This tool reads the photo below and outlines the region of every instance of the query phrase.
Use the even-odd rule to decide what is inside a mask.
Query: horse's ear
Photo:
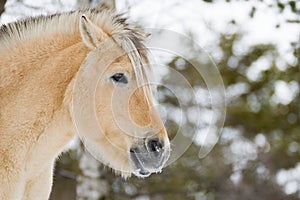
[[[91,21],[84,15],[82,15],[80,21],[80,25],[79,25],[81,37],[86,46],[92,49],[93,49],[99,46],[102,40],[103,41],[107,35],[101,28],[96,25]]]

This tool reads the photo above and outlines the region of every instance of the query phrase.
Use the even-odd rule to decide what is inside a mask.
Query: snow
[[[288,105],[296,96],[297,95],[299,95],[299,85],[296,81],[292,81],[288,83],[284,81],[280,80],[276,81],[274,86],[275,88],[275,93],[272,97],[272,101],[276,103],[280,103],[284,105]]]
[[[232,1],[229,3],[222,1],[216,1],[213,3],[206,3],[202,1],[192,0],[188,1],[176,0],[168,1],[154,0],[150,1],[142,0],[129,0],[127,1],[117,1],[117,7],[119,11],[126,11],[130,6],[130,18],[136,21],[142,22],[144,26],[148,27],[165,28],[185,34],[192,32],[195,37],[194,39],[202,46],[211,50],[215,49],[218,39],[217,32],[228,33],[242,32],[246,35],[238,42],[239,50],[237,53],[242,53],[243,49],[247,49],[255,44],[270,43],[277,46],[281,56],[290,63],[295,62],[295,57],[292,55],[290,43],[299,41],[300,31],[300,25],[293,23],[287,23],[287,20],[295,20],[300,18],[288,8],[284,9],[283,13],[279,14],[279,10],[274,8],[276,2],[272,1],[262,2],[258,0],[248,1]],[[253,19],[250,16],[250,12],[255,5],[256,9]],[[229,24],[233,19],[237,25],[235,26]],[[299,1],[296,7],[300,7]],[[279,23],[280,27],[276,27]]]
[[[276,179],[279,185],[283,186],[284,190],[287,194],[291,194],[295,193],[300,190],[300,163],[298,163],[295,168],[290,169],[286,170],[280,170],[277,174]]]
[[[259,58],[259,59],[252,63],[252,64],[247,70],[246,74],[248,79],[252,81],[256,81],[261,79],[262,77],[262,72],[268,70],[272,65],[272,55],[268,54],[268,55],[263,56]]]
[[[267,142],[266,136],[265,135],[260,133],[261,134],[257,134],[254,139],[255,144],[259,147],[261,147],[261,148],[265,146]]]

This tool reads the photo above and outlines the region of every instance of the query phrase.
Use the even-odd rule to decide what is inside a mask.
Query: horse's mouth
[[[134,168],[133,174],[140,177],[147,177],[151,175],[151,172],[149,170],[145,169],[142,163],[139,159],[136,153],[135,153],[131,151],[130,154],[131,159],[133,163],[135,170]]]
[[[139,177],[147,177],[151,175],[151,173],[157,173],[161,172],[161,171],[169,157],[170,153],[169,146],[165,146],[156,140],[150,140],[145,144],[139,145],[135,147],[130,149],[130,158],[133,170],[133,174]]]

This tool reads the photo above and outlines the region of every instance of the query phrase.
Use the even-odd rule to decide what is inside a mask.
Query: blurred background
[[[124,180],[92,158],[77,139],[71,142],[68,150],[58,158],[56,165],[53,189],[50,200],[71,199],[108,199],[125,200],[129,199],[144,200],[178,199],[215,200],[237,200],[244,199],[267,200],[300,199],[300,98],[299,94],[300,72],[300,1],[294,0],[172,0],[48,0],[0,0],[0,23],[4,24],[24,17],[42,14],[47,14],[94,6],[101,2],[105,2],[120,12],[125,12],[131,23],[141,27],[164,28],[181,33],[193,39],[198,45],[184,44],[183,48],[191,54],[190,60],[209,70],[213,63],[202,54],[208,53],[218,68],[224,83],[226,94],[226,119],[217,143],[211,152],[203,158],[199,156],[200,147],[207,145],[201,136],[211,122],[212,114],[209,92],[203,78],[194,75],[194,69],[190,62],[175,55],[168,55],[162,59],[163,64],[183,74],[195,90],[197,102],[201,109],[195,113],[192,106],[183,110],[183,122],[194,132],[182,134],[191,141],[191,145],[181,157],[163,170],[161,174],[152,175],[145,180],[134,177]],[[165,123],[171,139],[180,131],[185,131],[190,129],[179,130],[180,124],[175,116],[179,108],[178,99],[165,87],[158,87],[157,99],[168,112]],[[176,82],[171,82],[167,70],[160,74],[163,82],[176,86]],[[200,126],[195,124],[198,118],[201,122]]]

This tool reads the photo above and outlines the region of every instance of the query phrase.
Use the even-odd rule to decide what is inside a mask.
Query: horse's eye
[[[128,82],[126,75],[122,73],[118,73],[114,74],[111,78],[114,82],[127,84]]]

